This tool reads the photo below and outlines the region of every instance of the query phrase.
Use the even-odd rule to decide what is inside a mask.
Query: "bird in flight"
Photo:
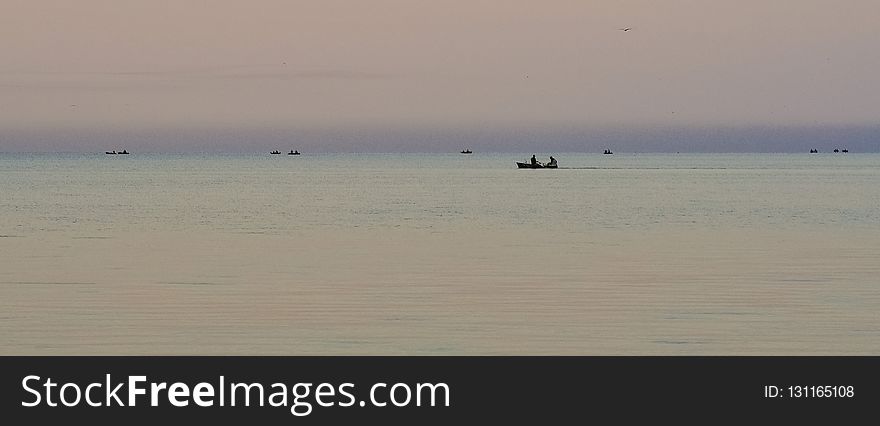
[[[624,28],[620,28],[621,31],[627,32],[632,30],[634,28],[628,27]]]

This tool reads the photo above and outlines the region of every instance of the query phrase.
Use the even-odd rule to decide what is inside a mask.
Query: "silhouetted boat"
[[[275,151],[271,151],[270,154],[274,155],[278,155],[282,153],[281,152],[276,150]]]
[[[834,149],[833,152],[835,153],[839,153],[839,149]]]
[[[463,150],[459,152],[462,154],[472,154],[472,151],[468,149],[467,150]]]
[[[296,151],[293,150],[291,151],[286,155],[301,155],[300,152],[299,153],[297,149]]]
[[[614,153],[610,150],[606,149],[603,153],[605,155],[611,155]]]
[[[128,150],[123,150],[123,151],[118,154],[121,154],[126,155],[130,153],[126,151]]]
[[[117,153],[114,149],[114,151],[106,151],[105,154],[110,155],[117,155]]]
[[[844,149],[840,152],[844,153],[848,153],[849,152],[848,149]]]
[[[555,169],[559,167],[554,164],[544,164],[540,163],[532,164],[530,163],[516,162],[518,168],[533,169]]]

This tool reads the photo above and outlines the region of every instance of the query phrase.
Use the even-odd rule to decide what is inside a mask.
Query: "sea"
[[[415,154],[126,154],[0,154],[0,355],[720,355],[875,355],[880,353],[880,154],[632,154],[536,153],[541,162],[554,155],[560,169],[516,169],[533,153]]]

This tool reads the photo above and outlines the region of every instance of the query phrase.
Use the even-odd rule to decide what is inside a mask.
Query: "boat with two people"
[[[280,155],[281,153],[280,151],[276,150],[272,151],[271,150],[270,154],[275,155]]]
[[[114,150],[112,151],[106,151],[105,154],[108,155],[127,155],[130,153],[126,150],[124,150],[120,152]]]
[[[464,150],[460,151],[461,154],[470,154],[474,153],[469,149]]]
[[[613,152],[611,150],[607,149],[605,149],[603,153],[605,155],[613,155]]]
[[[301,155],[301,153],[297,150],[292,150],[286,155]]]
[[[558,168],[557,162],[554,157],[550,156],[549,161],[550,162],[544,163],[537,161],[536,157],[537,156],[533,155],[529,162],[516,162],[518,168],[523,169],[554,169]]]

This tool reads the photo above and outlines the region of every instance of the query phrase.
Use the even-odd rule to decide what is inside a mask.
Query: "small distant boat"
[[[557,161],[553,156],[550,156],[548,163],[543,163],[536,160],[536,156],[534,154],[529,162],[516,162],[518,168],[535,169],[554,169],[558,168]]]
[[[472,151],[469,149],[464,150],[460,151],[461,154],[472,154]]]
[[[276,150],[275,151],[271,151],[270,154],[274,155],[278,155],[282,153],[281,152]]]
[[[112,151],[106,151],[105,154],[110,155],[117,155],[118,153],[114,150]]]
[[[540,163],[532,164],[530,163],[516,162],[518,168],[525,169],[555,169],[559,167],[555,164],[546,164]]]
[[[126,151],[128,150],[123,150],[123,151],[118,154],[126,155],[130,153]]]
[[[301,155],[301,153],[296,150],[292,150],[286,155]]]
[[[834,153],[838,153],[840,152],[839,149],[834,149],[833,151]]]
[[[811,149],[810,152],[811,154],[816,153],[818,153],[818,150],[816,149]]]
[[[604,150],[603,154],[606,155],[611,155],[614,153],[610,150],[606,149],[607,150]]]
[[[848,149],[844,149],[840,152],[844,153],[848,153],[849,152]]]
[[[520,163],[518,160],[516,163],[516,167],[520,169],[557,169],[560,167],[556,164],[556,160],[551,161],[553,162],[547,163],[541,163],[540,161],[534,164],[530,163]]]

